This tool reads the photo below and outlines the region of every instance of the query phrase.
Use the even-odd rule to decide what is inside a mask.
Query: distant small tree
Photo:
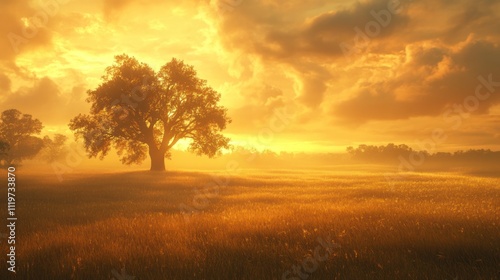
[[[410,147],[404,144],[397,145],[390,143],[385,146],[378,146],[362,144],[355,148],[351,146],[347,147],[346,151],[350,155],[352,159],[365,162],[388,163],[397,162],[400,157],[407,158],[413,153],[414,153],[423,157],[427,157],[429,156],[428,152],[424,151],[415,151]]]
[[[3,147],[4,153],[2,165],[5,166],[20,164],[23,160],[32,158],[40,151],[43,146],[43,140],[33,135],[40,134],[43,127],[41,122],[37,119],[33,119],[31,115],[23,114],[19,111],[15,109],[3,111],[0,117],[0,141],[7,144],[8,148],[7,150],[4,143]]]
[[[9,148],[9,144],[8,143],[1,140],[0,141],[0,166],[3,166],[6,159],[6,157],[8,153]]]
[[[48,135],[43,138],[43,148],[41,152],[42,159],[49,163],[52,163],[64,157],[68,153],[68,149],[65,145],[67,140],[67,136],[60,134],[55,134],[52,140]]]
[[[165,171],[165,158],[170,158],[170,149],[181,139],[190,139],[189,149],[197,154],[212,157],[220,153],[220,149],[228,147],[229,139],[220,133],[230,121],[224,107],[218,105],[221,95],[207,85],[206,81],[198,78],[194,68],[177,59],[173,59],[156,72],[146,64],[126,55],[116,56],[115,64],[107,68],[101,84],[95,90],[88,90],[88,100],[92,105],[90,115],[79,115],[71,120],[69,127],[74,131],[77,138],[83,138],[85,148],[89,156],[104,158],[112,148],[116,148],[123,164],[141,163],[150,154],[152,171]]]

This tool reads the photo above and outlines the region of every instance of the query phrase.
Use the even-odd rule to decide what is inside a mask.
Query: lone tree
[[[16,164],[20,164],[23,160],[33,158],[43,148],[43,140],[40,138],[32,135],[40,134],[43,127],[41,122],[37,119],[33,119],[31,115],[23,114],[19,111],[15,109],[3,111],[0,118],[0,154],[4,154],[1,157],[1,165],[6,166]]]
[[[198,78],[194,68],[177,59],[173,59],[156,72],[146,64],[138,62],[135,58],[125,55],[115,56],[115,63],[106,69],[100,85],[95,90],[89,90],[87,100],[91,105],[90,115],[79,115],[71,120],[69,127],[75,132],[76,138],[83,138],[85,148],[89,157],[98,157],[103,159],[113,146],[117,150],[123,164],[141,163],[146,158],[148,152],[151,159],[151,171],[165,171],[164,158],[170,158],[170,149],[181,139],[190,139],[189,149],[197,154],[212,157],[220,153],[220,148],[228,148],[229,139],[220,134],[230,121],[226,109],[218,105],[221,95],[207,85],[206,81]]]

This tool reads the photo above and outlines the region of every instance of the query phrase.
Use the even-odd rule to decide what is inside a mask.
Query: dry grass
[[[187,222],[178,206],[182,203],[192,206],[195,188],[201,188],[212,180],[208,174],[189,172],[171,172],[161,175],[146,172],[88,175],[68,175],[62,184],[52,177],[18,173],[18,196],[17,261],[18,279],[112,279],[112,269],[119,271],[122,267],[137,279],[281,279],[284,272],[299,264],[318,244],[315,239],[329,237],[341,246],[307,279],[496,279],[500,273],[500,179],[467,176],[456,174],[410,174],[393,187],[388,186],[381,172],[277,171],[264,172],[250,171],[229,178],[229,185],[208,198],[202,211],[192,214]],[[0,196],[6,197],[4,187]],[[0,275],[8,272],[3,268]]]

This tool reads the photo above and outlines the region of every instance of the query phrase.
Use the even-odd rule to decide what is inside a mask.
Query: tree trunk
[[[151,171],[165,171],[165,155],[155,147],[149,147],[149,153],[151,160]]]

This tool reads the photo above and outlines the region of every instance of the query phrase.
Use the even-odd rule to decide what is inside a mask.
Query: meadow
[[[232,174],[185,171],[171,171],[164,173],[137,172],[68,174],[61,183],[53,176],[19,171],[17,177],[17,279],[295,279],[498,279],[500,272],[500,177],[474,176],[457,173],[407,173],[394,184],[388,184],[383,171],[376,168],[346,168],[327,170],[247,170]],[[338,245],[329,249],[326,259],[310,264],[320,243],[318,239]],[[215,177],[224,179],[224,185],[204,195],[204,187]],[[10,279],[6,269],[1,269],[0,279]],[[195,210],[191,213],[181,210],[180,205]],[[6,197],[6,188],[1,188],[0,197]],[[1,208],[2,220],[6,215],[6,209]],[[1,243],[5,249],[5,239]]]

